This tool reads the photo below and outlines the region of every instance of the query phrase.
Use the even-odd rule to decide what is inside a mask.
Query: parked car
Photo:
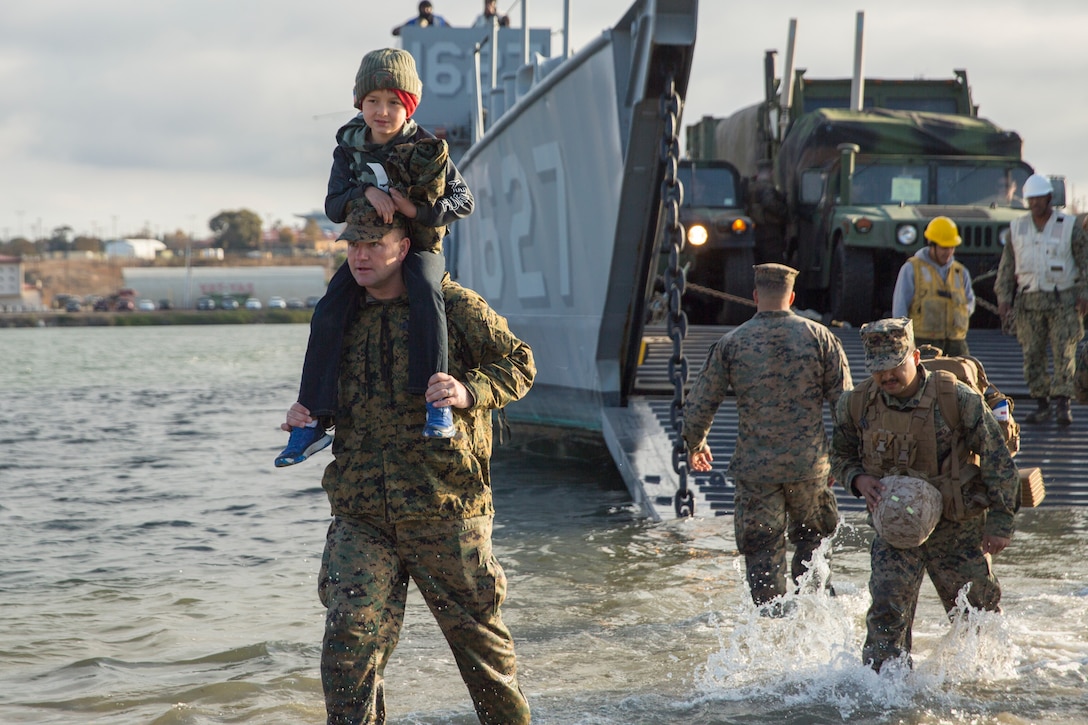
[[[268,299],[267,307],[271,309],[286,309],[287,305],[283,297],[277,296],[273,296]]]
[[[134,300],[130,297],[119,297],[115,305],[115,310],[125,312],[130,311],[134,311],[136,307]]]
[[[286,302],[286,307],[289,309],[304,309],[305,307],[303,301],[297,298],[289,298]]]
[[[143,298],[138,301],[137,306],[138,311],[154,311],[158,308],[155,302],[149,299]]]
[[[230,296],[222,298],[220,302],[220,307],[225,310],[234,310],[239,309],[240,305],[239,301],[235,298]]]
[[[65,303],[65,311],[70,313],[73,312],[78,312],[82,311],[82,306],[79,300],[74,298],[69,298]]]
[[[171,301],[167,299],[160,299],[158,303],[158,309],[163,310],[172,310],[173,306]]]
[[[307,308],[312,308],[316,307],[318,303],[321,299],[321,296],[308,296],[305,302]]]
[[[246,299],[244,304],[245,308],[251,310],[257,310],[262,309],[263,305],[259,299],[254,297],[250,297]]]
[[[206,296],[202,296],[197,300],[196,309],[201,310],[214,310],[216,307],[216,303],[213,298]]]

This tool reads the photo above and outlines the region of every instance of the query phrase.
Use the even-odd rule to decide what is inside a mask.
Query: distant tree
[[[290,247],[295,245],[298,238],[298,234],[293,228],[281,226],[276,230],[278,237],[279,245],[285,247]]]
[[[54,229],[50,237],[47,241],[47,250],[53,252],[65,252],[69,250],[72,240],[72,229],[68,226],[62,226]]]
[[[17,237],[8,241],[6,244],[0,245],[0,253],[8,256],[25,257],[36,256],[38,251],[34,244],[24,237]]]
[[[298,247],[309,249],[314,249],[318,241],[322,239],[323,233],[317,222],[311,218],[306,223],[298,238]]]
[[[253,211],[245,209],[234,211],[222,211],[209,221],[209,226],[217,241],[218,246],[227,251],[234,252],[246,251],[259,249],[262,229],[261,218]]]
[[[177,253],[183,253],[187,245],[190,241],[189,235],[181,229],[179,229],[172,233],[165,234],[162,239],[167,248]]]
[[[99,253],[103,251],[103,245],[101,240],[95,237],[81,236],[76,237],[73,241],[71,247],[75,251]]]

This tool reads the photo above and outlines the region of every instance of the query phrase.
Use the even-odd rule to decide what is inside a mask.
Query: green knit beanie
[[[418,74],[413,56],[403,49],[386,48],[369,52],[363,58],[356,76],[354,90],[354,106],[358,107],[367,94],[378,89],[401,90],[410,94],[419,99],[422,93],[422,82]]]

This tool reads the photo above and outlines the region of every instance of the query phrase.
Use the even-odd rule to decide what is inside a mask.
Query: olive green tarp
[[[788,132],[780,150],[778,162],[779,178],[789,193],[797,189],[800,173],[804,170],[821,167],[839,157],[838,145],[845,143],[858,144],[861,155],[950,156],[982,156],[1021,159],[1022,140],[1017,133],[1002,129],[985,119],[971,117],[906,111],[872,110],[858,112],[839,109],[817,109],[798,118]]]

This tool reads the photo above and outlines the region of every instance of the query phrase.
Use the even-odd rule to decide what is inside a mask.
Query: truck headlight
[[[918,230],[913,224],[903,224],[896,228],[896,241],[903,246],[909,246],[914,244],[918,238]]]
[[[708,238],[708,233],[706,227],[700,224],[695,224],[688,227],[687,234],[687,242],[694,246],[701,246],[707,242]]]

